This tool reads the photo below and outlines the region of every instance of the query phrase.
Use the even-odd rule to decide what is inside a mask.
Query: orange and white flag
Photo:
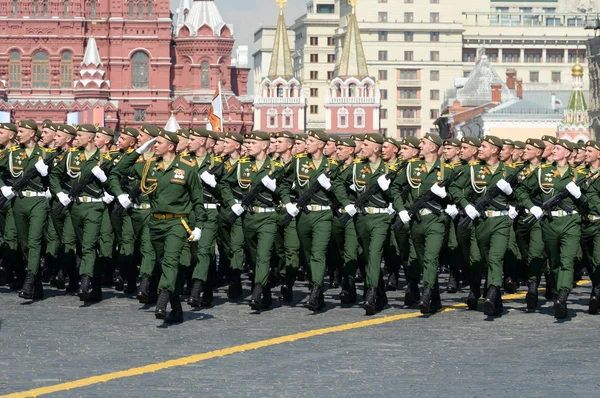
[[[223,117],[223,111],[221,91],[221,86],[220,81],[216,90],[212,100],[211,109],[208,119],[207,129],[211,130],[214,132],[223,132],[223,127],[222,123]]]

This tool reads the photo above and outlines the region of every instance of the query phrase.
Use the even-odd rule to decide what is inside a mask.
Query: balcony
[[[331,97],[325,99],[325,104],[332,104],[341,105],[346,104],[367,105],[375,105],[378,103],[375,97]]]
[[[304,97],[255,97],[255,104],[273,104],[277,105],[296,104],[305,104],[306,101]]]
[[[397,105],[400,106],[421,106],[421,99],[413,98],[398,98],[397,101]]]
[[[397,80],[397,87],[421,87],[421,80],[417,80],[413,79],[412,80],[400,79],[402,80]]]
[[[421,124],[421,119],[419,118],[397,118],[397,120],[396,125],[401,126],[420,126]]]

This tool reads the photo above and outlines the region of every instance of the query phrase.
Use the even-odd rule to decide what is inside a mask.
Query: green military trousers
[[[526,268],[527,278],[528,282],[535,282],[539,284],[545,263],[544,248],[544,243],[542,239],[542,232],[540,224],[536,223],[529,228],[521,223],[517,222],[514,226],[516,242],[519,250],[522,261]]]
[[[312,211],[307,213],[301,212],[296,218],[296,225],[302,251],[311,271],[312,282],[323,288],[325,272],[327,249],[331,235],[332,221],[332,213],[329,209],[321,211]]]
[[[269,212],[267,213],[246,213],[242,215],[243,230],[252,263],[255,265],[255,270],[254,283],[267,286],[269,278],[270,261],[274,242],[277,231],[277,212]]]
[[[145,275],[150,276],[153,274],[156,264],[156,258],[152,244],[149,227],[150,209],[132,209],[130,215],[133,230],[134,244],[134,255],[139,254],[140,270],[140,275],[144,276]]]
[[[493,286],[501,289],[503,281],[503,270],[504,258],[509,242],[510,231],[513,223],[508,215],[475,220],[475,233],[482,260],[483,265],[487,271],[488,287]],[[481,283],[481,278],[482,272],[481,268],[473,267],[473,283]]]
[[[581,217],[577,214],[573,214],[562,217],[543,218],[541,221],[542,235],[546,255],[549,261],[550,273],[554,282],[554,286],[546,286],[551,289],[553,294],[561,290],[571,291],[573,286],[574,266],[574,260],[580,248],[581,230]]]
[[[292,219],[290,223],[285,227],[282,223],[288,212],[283,209],[278,213],[277,220],[277,224],[278,228],[275,240],[275,253],[279,260],[279,269],[284,281],[286,278],[291,281],[295,280],[297,270],[299,266],[299,261],[300,243],[297,230],[296,220]]]
[[[374,214],[364,214],[358,213],[355,219],[355,226],[359,242],[364,250],[366,261],[366,288],[378,287],[381,270],[381,265],[385,243],[388,237],[391,221],[391,217],[388,213]]]
[[[104,202],[98,203],[73,203],[71,209],[71,219],[80,250],[81,260],[79,271],[81,276],[86,275],[93,277],[100,277],[102,274],[102,270],[95,266],[99,239],[105,207]]]
[[[158,220],[150,217],[149,224],[149,229],[153,248],[157,259],[161,267],[161,277],[159,283],[159,290],[167,290],[173,294],[180,294],[181,287],[178,281],[178,276],[181,252],[189,236],[182,223],[180,218],[176,218],[165,220]]]
[[[412,239],[420,269],[423,276],[423,282],[422,284],[424,288],[436,288],[438,280],[438,272],[439,258],[446,232],[445,215],[439,216],[432,214],[422,216],[421,222],[413,219],[410,223],[411,233]]]
[[[341,261],[343,265],[343,276],[346,278],[353,278],[355,277],[358,265],[358,252],[359,248],[358,239],[354,222],[351,220],[344,225],[342,225],[338,218],[334,216],[332,227],[332,240],[337,251],[335,254],[335,261]]]
[[[44,197],[16,197],[13,202],[13,213],[19,241],[22,252],[26,260],[27,266],[27,271],[36,275],[40,269],[44,232],[48,218],[48,200]]]
[[[588,274],[592,282],[593,287],[600,286],[600,233],[596,232],[600,226],[600,222],[595,221],[581,227],[581,244],[583,255],[584,266],[588,269]]]
[[[218,209],[206,209],[206,214],[207,218],[202,229],[202,234],[197,246],[197,261],[193,273],[192,278],[196,280],[207,282],[209,271],[214,253],[215,240],[218,232],[218,223],[219,213]]]
[[[242,226],[242,220],[239,216],[232,225],[226,220],[231,210],[228,206],[222,206],[219,208],[218,229],[218,240],[229,262],[230,270],[242,271],[244,263],[244,234]]]

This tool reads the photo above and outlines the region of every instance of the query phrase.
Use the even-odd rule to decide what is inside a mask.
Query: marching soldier
[[[443,246],[442,255],[445,255],[446,262],[443,263],[449,265],[449,277],[446,291],[449,293],[456,293],[460,287],[459,283],[461,279],[460,256],[456,234],[456,228],[452,217],[448,217],[446,223],[446,228],[445,243]],[[443,141],[443,155],[445,162],[450,168],[459,170],[462,169],[462,163],[460,158],[461,142],[459,139],[454,138]]]
[[[523,161],[522,158],[523,153],[526,145],[526,143],[522,141],[513,141],[514,147],[512,154],[512,162],[514,163],[518,163]]]
[[[397,290],[401,260],[401,254],[395,234],[395,230],[390,230],[384,249],[384,261],[388,276],[388,281],[386,286],[386,290],[393,291]],[[384,142],[382,146],[382,152],[381,156],[386,165],[387,168],[395,168],[400,159],[398,158],[401,144],[393,138],[389,137],[384,137]],[[392,215],[394,210],[389,210]]]

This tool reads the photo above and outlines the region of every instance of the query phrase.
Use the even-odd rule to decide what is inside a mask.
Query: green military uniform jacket
[[[109,176],[109,184],[110,190],[114,196],[118,196],[122,194],[130,194],[139,186],[141,181],[137,176],[142,174],[146,160],[154,158],[152,156],[139,156],[132,167],[137,169],[136,171],[119,177],[118,173],[111,172]],[[142,204],[144,203],[149,204],[149,199],[147,193],[141,192],[135,197],[130,199],[137,204]],[[134,156],[134,149],[129,149],[126,154],[121,153],[114,161],[115,165],[112,170],[115,170],[117,165],[122,161],[131,156]]]
[[[241,202],[246,195],[258,184],[262,185],[261,179],[268,175],[272,175],[284,167],[282,164],[273,160],[268,155],[261,167],[259,166],[254,158],[248,157],[240,158],[227,174],[226,173],[218,184],[223,201],[230,207],[235,204]],[[250,205],[252,207],[274,207],[277,201],[280,190],[279,185],[274,193],[265,187],[259,195],[260,198],[255,199]]]
[[[51,155],[55,150],[42,148],[36,144],[32,151],[31,156],[28,156],[24,147],[20,146],[14,146],[3,151],[0,155],[0,173],[2,173],[0,180],[4,181],[7,185],[11,185],[30,169],[34,168],[39,159],[44,159]],[[38,173],[31,179],[23,190],[27,191],[44,192],[49,185],[49,176],[42,177]],[[19,193],[15,192],[16,196]]]
[[[225,169],[226,165],[223,164],[223,157],[206,154],[201,163],[199,157],[196,157],[197,169],[198,175],[201,176],[205,171],[214,175],[217,182],[217,186],[213,187],[203,183],[204,203],[207,204],[216,204],[220,202],[221,198],[220,190],[218,182],[223,176],[225,173]]]
[[[528,209],[534,206],[539,206],[545,201],[551,198],[569,183],[574,182],[580,177],[584,177],[575,168],[568,166],[567,170],[562,177],[555,163],[544,163],[526,177],[521,184],[516,187],[515,192],[518,203]],[[576,211],[578,204],[570,194],[562,202]],[[548,209],[551,211],[560,210],[558,206],[554,209]]]
[[[314,184],[319,184],[317,179],[321,174],[329,172],[331,169],[335,174],[335,170],[339,166],[337,161],[323,157],[319,166],[317,168],[310,155],[303,153],[294,156],[281,183],[281,199],[283,204],[292,203],[292,192],[295,192],[296,196],[299,197]],[[312,205],[331,206],[335,197],[333,184],[336,179],[332,179],[332,188],[328,191],[321,189],[313,196],[307,205]]]

